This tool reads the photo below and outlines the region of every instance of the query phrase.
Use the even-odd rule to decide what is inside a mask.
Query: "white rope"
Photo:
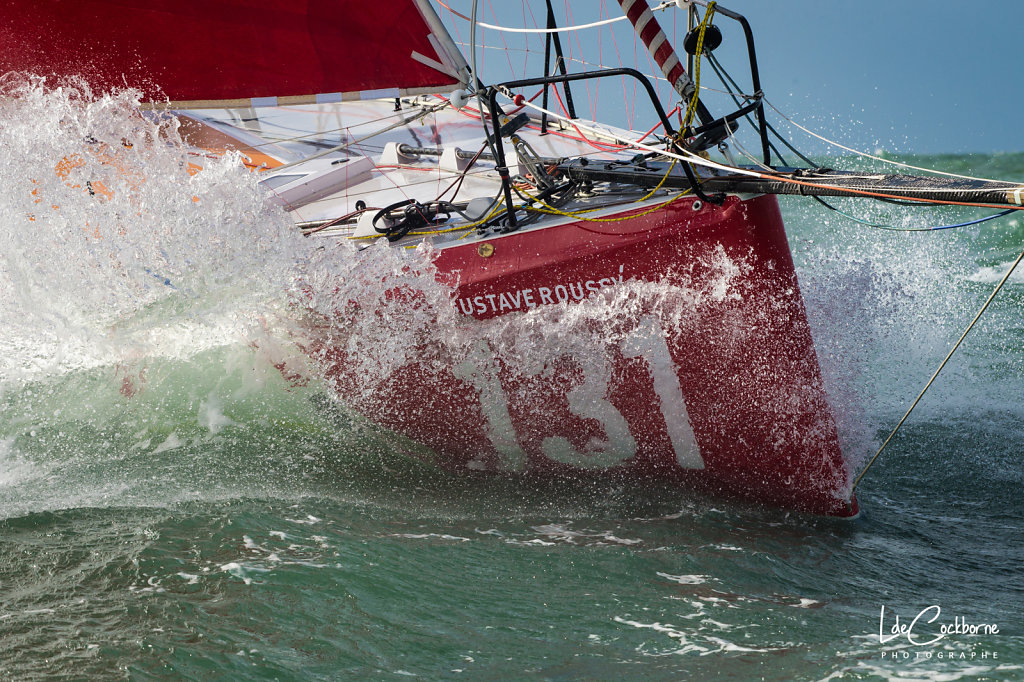
[[[956,178],[989,182],[1001,182],[988,178],[982,178],[941,171],[924,167],[920,167],[896,161],[857,150],[843,145],[814,132],[792,120],[766,99],[762,99],[781,117],[792,125],[806,133],[828,144],[862,157],[888,164],[908,169]]]
[[[622,16],[580,25],[558,28],[546,28],[542,29],[518,28],[495,25],[477,21],[476,24],[481,27],[502,32],[533,34],[544,34],[561,33],[597,27],[629,19],[624,15]],[[654,11],[659,11],[675,5],[675,2],[666,1],[651,9]],[[461,18],[471,21],[473,21],[453,11],[452,13]]]
[[[739,150],[741,155],[747,159],[753,166],[760,168],[767,172],[774,173],[775,169],[770,166],[763,163],[763,161],[756,157],[744,147],[728,125],[725,130],[730,130],[727,138],[730,144],[734,146]]]
[[[481,27],[502,32],[528,34],[546,34],[559,33],[592,28],[617,22],[627,19],[627,17],[623,16],[585,24],[560,28],[546,29],[535,29],[507,27],[478,22]]]

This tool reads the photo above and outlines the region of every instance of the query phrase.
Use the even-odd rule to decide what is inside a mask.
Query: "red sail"
[[[364,98],[447,90],[459,83],[466,65],[427,0],[0,0],[0,72],[23,71],[45,76],[82,76],[98,91],[129,86],[143,90],[146,101],[170,101],[179,106],[272,104]]]

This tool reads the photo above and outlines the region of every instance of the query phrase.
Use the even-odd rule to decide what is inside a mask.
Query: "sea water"
[[[298,311],[327,311],[355,290],[372,303],[385,300],[381,280],[426,288],[428,314],[413,306],[351,310],[354,350],[371,350],[368,374],[399,366],[449,302],[442,288],[430,288],[429,260],[299,238],[235,159],[202,159],[203,171],[191,174],[172,119],[136,115],[130,95],[102,99],[71,87],[57,93],[18,83],[20,99],[0,109],[0,521],[0,678],[383,679],[1024,679],[1022,432],[1024,421],[1024,270],[1015,274],[860,485],[861,518],[845,523],[704,496],[667,485],[458,478],[408,457],[406,444],[344,410],[297,346]],[[889,433],[1024,245],[1024,225],[1018,216],[951,231],[896,231],[860,225],[805,198],[782,198],[781,203],[817,348],[849,464],[858,471]],[[984,213],[834,201],[835,207],[869,222],[904,229],[957,223]],[[1024,179],[1024,154],[914,158],[917,164],[1009,180]],[[546,336],[573,342],[540,315],[511,329],[544,353]]]

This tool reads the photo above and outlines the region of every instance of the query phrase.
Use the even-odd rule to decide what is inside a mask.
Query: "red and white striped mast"
[[[646,0],[618,0],[621,8],[659,67],[673,88],[687,101],[693,97],[695,87],[686,70],[650,8]]]

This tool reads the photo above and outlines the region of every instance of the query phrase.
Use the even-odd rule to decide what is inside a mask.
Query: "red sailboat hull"
[[[327,333],[310,350],[339,398],[369,419],[426,447],[427,458],[452,471],[500,471],[532,475],[582,473],[614,477],[654,477],[786,508],[833,516],[855,516],[858,511],[813,344],[776,198],[763,196],[745,200],[730,196],[720,208],[687,198],[655,212],[624,211],[614,223],[566,219],[563,223],[513,232],[488,241],[449,246],[436,253],[437,278],[454,286],[455,304],[469,326],[479,326],[480,341],[463,357],[432,353],[428,343],[400,370],[376,378],[372,391],[359,390],[367,380],[347,355],[343,323],[324,320]],[[538,358],[532,353],[539,345],[492,338],[545,309],[554,313],[540,329],[553,330],[579,306],[589,306],[580,330],[587,343],[552,352],[550,342]]]

